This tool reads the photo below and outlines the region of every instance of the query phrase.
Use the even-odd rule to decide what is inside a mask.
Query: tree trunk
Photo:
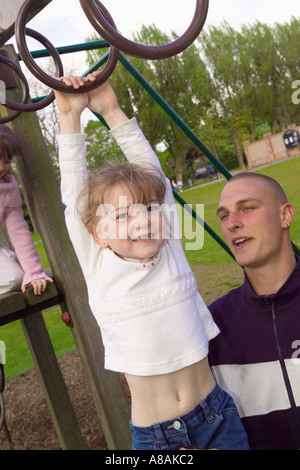
[[[234,132],[233,137],[234,143],[236,148],[238,160],[239,166],[243,171],[245,170],[245,166],[243,158],[243,152],[240,143],[239,136],[235,133]]]

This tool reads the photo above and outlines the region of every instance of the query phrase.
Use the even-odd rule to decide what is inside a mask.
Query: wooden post
[[[112,449],[131,449],[131,437],[128,423],[130,418],[129,407],[119,374],[104,370],[104,353],[100,330],[88,304],[85,282],[76,256],[69,238],[65,225],[59,187],[35,113],[23,113],[11,123],[11,128],[20,140],[23,151],[23,158],[17,158],[17,166],[20,179],[23,186],[26,201],[30,206],[30,212],[38,226],[59,291],[63,293],[67,306],[73,322],[75,339],[87,378],[94,399],[108,447]],[[18,64],[17,56],[12,45],[7,45],[5,49],[12,60]],[[15,101],[19,99],[20,91],[14,90],[7,90],[7,97]]]
[[[87,448],[82,437],[75,413],[69,397],[68,392],[49,336],[41,311],[24,317],[20,321],[43,389],[60,444],[63,450],[86,450]]]

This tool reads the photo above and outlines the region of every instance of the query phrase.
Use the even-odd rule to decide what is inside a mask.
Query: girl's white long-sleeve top
[[[105,351],[105,368],[115,371],[146,376],[173,372],[201,360],[208,355],[208,342],[220,332],[197,289],[196,280],[188,263],[179,237],[172,237],[166,240],[156,257],[146,262],[122,259],[109,249],[101,249],[83,225],[75,210],[76,198],[88,180],[85,155],[85,134],[63,135],[58,135],[62,200],[66,207],[65,216],[68,231],[83,272],[87,286],[90,306],[100,328]],[[133,119],[109,131],[129,161],[141,165],[153,164],[161,171],[160,164],[150,145],[137,125],[136,120]],[[175,206],[170,182],[166,180],[167,189],[164,203]]]

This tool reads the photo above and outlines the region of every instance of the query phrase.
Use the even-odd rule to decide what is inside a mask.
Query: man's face
[[[234,181],[228,183],[223,190],[221,195],[217,213],[221,221],[223,234],[238,264],[245,267],[254,268],[259,267],[275,260],[282,246],[282,238],[283,232],[281,218],[281,209],[283,205],[278,202],[266,184],[262,181],[254,179],[243,179]]]

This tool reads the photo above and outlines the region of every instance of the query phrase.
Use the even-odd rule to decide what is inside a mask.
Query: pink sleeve
[[[15,207],[13,208],[8,208],[5,210],[3,219],[5,222],[9,236],[22,268],[25,272],[22,285],[26,285],[35,279],[46,277],[46,275],[43,271],[43,269],[28,226],[23,216],[22,207]]]

